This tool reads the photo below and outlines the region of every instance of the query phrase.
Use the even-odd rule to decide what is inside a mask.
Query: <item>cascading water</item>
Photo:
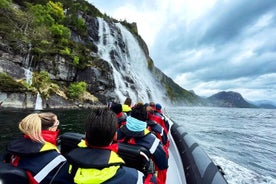
[[[36,101],[35,106],[35,110],[42,110],[43,109],[42,104],[42,99],[40,93],[37,93]]]
[[[26,78],[26,83],[30,85],[32,85],[32,71],[29,69],[24,69],[24,73]]]
[[[32,85],[32,74],[33,72],[31,70],[31,66],[30,68],[32,59],[30,56],[30,54],[32,47],[30,44],[29,47],[28,53],[23,63],[27,68],[24,69],[24,73],[26,78],[26,83],[30,85]],[[35,106],[35,110],[41,110],[43,109],[42,104],[42,99],[39,92],[38,91],[36,98]]]
[[[24,68],[24,72],[26,79],[26,83],[30,85],[32,85],[32,73],[30,65],[32,59],[29,58],[31,58],[30,55],[30,54],[32,47],[30,44],[29,47],[28,52],[26,57],[23,61],[23,65],[27,68]]]
[[[114,24],[112,29],[102,18],[98,18],[99,26],[99,42],[97,43],[98,49],[98,53],[101,58],[109,62],[113,69],[113,75],[116,87],[115,92],[121,102],[123,102],[128,95],[135,102],[140,101],[144,102],[148,102],[153,101],[162,103],[161,101],[165,95],[161,91],[161,86],[157,86],[158,82],[154,79],[148,68],[147,64],[147,60],[145,55],[137,41],[129,31],[123,26],[119,23]],[[126,82],[126,77],[132,80],[134,84]],[[110,53],[113,53],[112,58]]]

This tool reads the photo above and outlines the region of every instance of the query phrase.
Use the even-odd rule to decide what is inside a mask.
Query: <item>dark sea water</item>
[[[4,110],[0,111],[0,152],[1,152],[5,149],[5,145],[12,139],[16,137],[21,135],[20,131],[18,129],[18,125],[19,121],[25,117],[27,115],[34,112],[44,112],[42,111],[27,111],[25,110],[3,111]],[[83,133],[84,131],[84,122],[86,118],[89,113],[89,110],[53,110],[54,113],[57,114],[60,124],[59,128],[61,134],[65,132],[70,132],[68,131]]]
[[[276,184],[276,110],[262,109],[217,108],[189,107],[164,108],[164,111],[170,118],[182,125],[186,128],[188,133],[199,143],[206,152],[217,164],[221,166],[226,174],[226,178],[229,184],[257,184],[261,183]],[[4,150],[6,143],[15,137],[20,135],[18,128],[18,122],[28,114],[35,111],[0,111],[0,153]],[[57,113],[60,123],[60,127],[61,133],[71,131],[83,133],[84,126],[84,122],[90,110],[56,110],[51,112]]]
[[[252,109],[230,108],[213,108],[191,107],[186,107],[184,108],[166,108],[165,111],[175,122],[180,122],[186,128],[188,133],[200,144],[207,153],[217,164],[221,166],[226,174],[227,181],[231,184],[258,184],[263,183],[276,184],[276,110],[264,109]]]

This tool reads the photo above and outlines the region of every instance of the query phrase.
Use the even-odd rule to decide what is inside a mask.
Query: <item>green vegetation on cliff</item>
[[[26,86],[21,83],[16,81],[11,77],[5,73],[1,73],[0,71],[0,91],[7,92],[22,92],[27,91],[27,90]]]

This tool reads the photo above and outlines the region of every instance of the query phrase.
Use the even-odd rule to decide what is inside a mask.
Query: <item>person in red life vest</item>
[[[59,132],[58,128],[59,122],[56,115],[49,112],[43,113],[34,113],[27,116],[19,123],[19,130],[25,134],[21,137],[12,141],[7,146],[7,152],[11,155],[10,159],[10,163],[14,166],[25,169],[29,178],[29,183],[38,183],[42,184],[57,183],[62,183],[67,184],[73,183],[73,178],[69,175],[68,170],[69,165],[67,163],[65,158],[60,153],[56,145],[56,143]]]
[[[117,120],[116,116],[114,112],[107,108],[98,108],[96,109],[92,109],[92,111],[88,117],[85,124],[85,141],[80,142],[77,148],[69,152],[67,156],[68,161],[70,164],[70,172],[74,178],[74,183],[80,183],[84,184],[97,183],[114,184],[121,183],[130,184],[143,183],[143,178],[144,174],[136,169],[124,166],[124,162],[122,158],[117,154],[118,150],[118,144],[114,144],[112,140],[116,140],[116,135]]]
[[[161,121],[161,119],[154,114],[154,112],[153,108],[149,104],[145,104],[146,109],[148,113],[148,118],[146,122],[147,122],[148,128],[151,131],[159,138],[162,143],[162,144],[167,156],[168,159],[169,157],[169,149],[168,151],[169,145],[169,140],[167,135],[167,131],[165,131],[165,130],[160,124],[155,121],[156,119]]]
[[[168,134],[169,129],[168,128],[165,123],[164,118],[164,117],[159,114],[156,113],[156,109],[155,104],[154,102],[150,102],[148,108],[149,108],[148,113],[148,118],[149,120],[153,120],[154,121],[162,126],[166,134]]]
[[[131,112],[131,106],[132,102],[131,98],[127,97],[122,105],[122,111],[125,113],[129,116]]]
[[[169,123],[165,116],[163,115],[162,110],[162,106],[158,103],[156,103],[155,106],[155,111],[154,111],[156,115],[157,115],[163,118],[164,122],[165,125],[167,130],[169,131],[170,127]]]
[[[166,134],[164,129],[161,125],[157,123],[153,120],[147,119],[146,121],[148,126],[147,128],[156,135],[157,139],[158,137],[160,141],[161,141],[163,145],[167,145],[168,141],[168,139],[167,134]],[[146,109],[148,113],[153,113],[152,107],[147,104],[145,104]]]
[[[117,116],[118,122],[117,129],[121,127],[121,126],[126,124],[126,120],[127,116],[126,114],[122,112],[122,105],[117,103],[112,103],[111,107],[109,108],[116,114],[116,118]]]
[[[155,167],[156,172],[157,170],[157,182],[160,183],[166,183],[166,176],[168,165],[168,159],[165,151],[162,144],[158,138],[152,133],[147,129],[147,123],[145,122],[147,119],[147,112],[145,106],[142,104],[136,104],[132,109],[131,116],[127,116],[127,122],[125,126],[123,126],[117,131],[118,135],[117,141],[119,142],[123,142],[131,144],[136,144],[144,147],[150,151]]]

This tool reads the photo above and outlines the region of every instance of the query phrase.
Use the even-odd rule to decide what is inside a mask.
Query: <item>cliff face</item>
[[[172,80],[155,67],[153,62],[149,56],[147,45],[137,33],[137,29],[135,24],[120,23],[116,20],[109,17],[105,17],[96,10],[95,7],[89,5],[84,1],[67,1],[65,15],[66,24],[57,24],[65,30],[70,30],[70,37],[67,41],[62,40],[57,40],[58,37],[52,36],[55,32],[51,32],[52,29],[46,30],[45,39],[42,34],[36,35],[25,35],[24,29],[18,36],[16,45],[9,36],[7,29],[2,28],[9,25],[11,30],[22,31],[12,26],[22,20],[11,19],[14,23],[10,24],[9,19],[14,13],[12,9],[1,10],[1,16],[9,17],[5,21],[1,21],[0,60],[0,71],[2,77],[0,87],[0,100],[2,107],[23,108],[34,108],[36,97],[38,92],[44,94],[42,99],[44,108],[74,108],[77,106],[87,106],[107,103],[109,101],[115,101],[122,102],[126,96],[130,96],[134,102],[139,101],[149,102],[150,101],[156,101],[170,103],[192,105],[202,105],[204,102],[198,96],[183,89],[172,81]],[[85,82],[87,85],[87,92],[77,99],[70,99],[68,95],[68,88],[72,83]],[[49,75],[50,79],[47,84],[39,83],[39,77],[35,78],[40,71],[46,71]],[[77,2],[82,3],[89,8],[85,11],[78,11],[72,14],[72,8]],[[78,21],[83,22],[86,29],[72,26],[72,22],[67,17],[71,18],[76,16]],[[7,78],[13,80],[13,85],[7,85]],[[42,41],[33,39],[38,35]],[[22,15],[25,9],[21,7]],[[25,3],[20,2],[21,6]],[[33,23],[33,27],[37,26]]]

